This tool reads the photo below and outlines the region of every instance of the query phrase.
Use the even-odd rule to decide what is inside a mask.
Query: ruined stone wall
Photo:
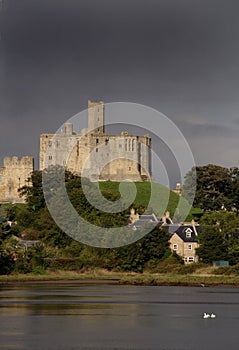
[[[151,172],[151,140],[149,135],[141,136],[130,135],[126,132],[122,132],[119,136],[112,136],[104,133],[104,102],[95,103],[90,101],[88,103],[88,124],[89,128],[85,131],[80,133],[74,133],[72,123],[66,123],[63,128],[62,133],[54,135],[50,134],[42,134],[40,137],[40,171],[52,165],[58,165],[65,166],[72,172],[88,177],[93,181],[103,180],[122,181],[130,180],[135,181],[150,180]],[[82,169],[84,169],[84,173],[82,175]]]
[[[18,189],[23,186],[28,184],[28,179],[31,175],[34,169],[34,162],[33,157],[26,156],[21,159],[17,159],[19,158],[15,156],[13,157],[4,157],[4,165],[0,169],[0,203],[4,203],[8,202],[13,203],[20,203],[24,202],[24,198],[19,197]]]

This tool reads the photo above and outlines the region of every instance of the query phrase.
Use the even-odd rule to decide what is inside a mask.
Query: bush
[[[217,275],[239,275],[239,264],[232,266],[226,266],[215,268],[212,273],[216,274]]]
[[[10,255],[9,255],[2,253],[0,255],[0,275],[6,275],[10,274],[13,270],[14,266],[14,262]]]

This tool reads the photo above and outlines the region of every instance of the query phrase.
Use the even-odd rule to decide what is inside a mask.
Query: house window
[[[178,244],[173,244],[173,250],[177,250],[178,248]]]
[[[186,238],[191,238],[192,230],[189,228],[188,228],[183,232],[185,232]]]
[[[192,244],[188,244],[188,250],[192,250]]]
[[[188,262],[194,262],[194,257],[190,256],[189,258],[188,256]]]

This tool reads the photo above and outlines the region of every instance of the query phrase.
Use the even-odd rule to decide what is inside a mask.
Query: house
[[[169,240],[171,250],[175,252],[180,256],[181,256],[186,264],[196,262],[198,262],[198,257],[196,254],[196,249],[199,245],[197,239],[197,237],[201,230],[200,226],[193,223],[189,224],[173,225],[168,225],[167,229],[168,229],[170,236],[171,236]]]
[[[169,242],[171,250],[177,253],[183,259],[186,264],[196,262],[199,260],[196,254],[196,249],[199,245],[197,239],[198,234],[201,232],[201,227],[196,223],[192,220],[191,222],[184,222],[176,224],[173,223],[169,212],[166,212],[162,217],[158,217],[153,213],[150,215],[140,215],[135,212],[134,208],[131,208],[130,215],[128,221],[129,225],[135,230],[139,229],[151,223],[154,228],[158,223],[167,230],[169,235]]]

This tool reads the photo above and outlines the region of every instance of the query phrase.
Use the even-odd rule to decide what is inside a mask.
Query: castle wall
[[[8,202],[13,203],[20,203],[24,202],[24,198],[19,197],[18,189],[23,186],[28,184],[28,181],[27,181],[34,169],[34,161],[32,157],[24,157],[20,160],[16,156],[12,157],[4,157],[4,166],[0,168],[0,203],[4,203]]]
[[[57,165],[66,166],[71,172],[79,174],[85,177],[89,177],[93,181],[105,180],[118,181],[125,181],[130,180],[135,181],[150,180],[151,170],[151,140],[149,135],[141,136],[130,135],[126,132],[122,132],[119,136],[112,136],[104,133],[104,102],[96,103],[88,101],[88,133],[74,133],[72,123],[66,123],[61,134],[42,134],[40,137],[40,171],[52,165]]]

